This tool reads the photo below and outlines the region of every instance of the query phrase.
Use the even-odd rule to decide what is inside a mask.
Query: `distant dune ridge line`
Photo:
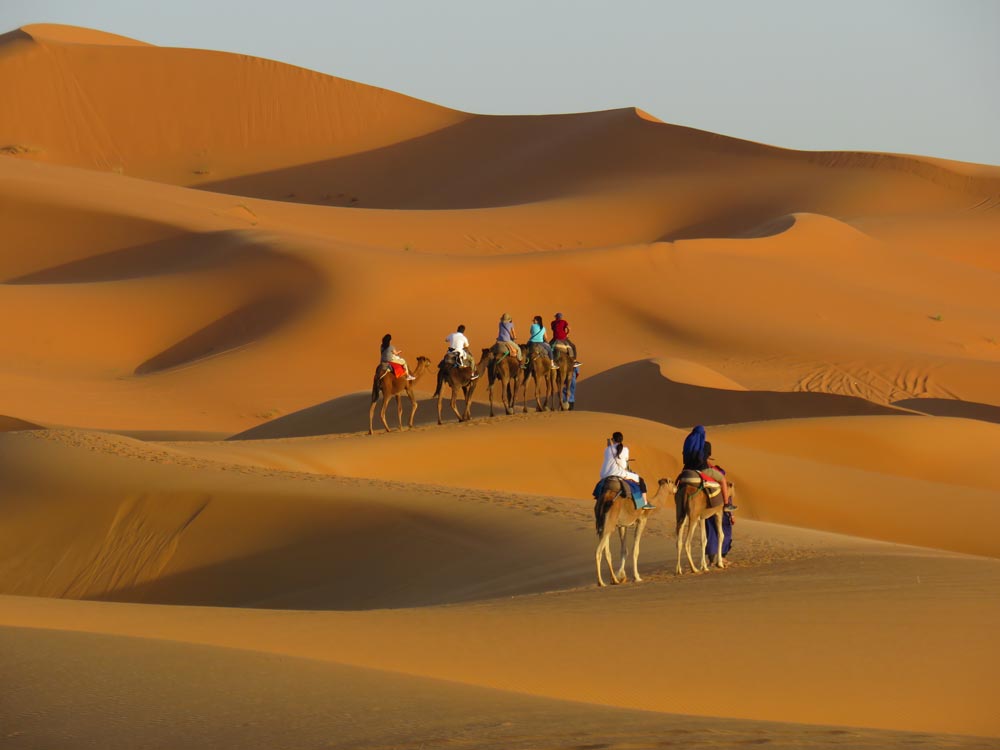
[[[794,151],[664,123],[637,108],[558,115],[487,116],[457,111],[386,90],[247,55],[157,46],[94,30],[39,23],[0,36],[0,318],[0,623],[0,674],[16,688],[2,721],[7,741],[35,747],[318,746],[648,747],[666,744],[888,747],[986,747],[1000,735],[992,698],[1000,665],[994,634],[1000,626],[1000,481],[993,470],[1000,434],[1000,168],[902,154]],[[535,413],[531,387],[513,415],[488,418],[486,376],[475,390],[470,421],[437,423],[433,376],[419,381],[414,429],[365,435],[379,342],[387,332],[410,363],[441,360],[447,336],[463,323],[476,358],[495,341],[501,314],[511,315],[522,343],[536,314],[546,323],[563,312],[582,363],[573,411]],[[620,429],[646,482],[677,476],[685,434],[703,424],[737,490],[735,541],[726,570],[678,577],[671,501],[652,514],[639,562],[643,583],[597,590],[592,492],[608,436]]]

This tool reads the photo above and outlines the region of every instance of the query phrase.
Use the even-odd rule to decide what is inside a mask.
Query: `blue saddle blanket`
[[[636,509],[640,509],[645,506],[640,485],[636,482],[620,477],[607,477],[599,481],[595,487],[593,494],[594,498],[598,499],[602,496],[604,488],[604,484],[607,479],[618,479],[622,481],[629,487],[634,504]]]

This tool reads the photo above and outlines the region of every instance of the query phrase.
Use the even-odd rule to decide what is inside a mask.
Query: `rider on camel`
[[[464,324],[460,324],[455,332],[446,337],[445,341],[448,345],[448,350],[439,367],[443,367],[450,359],[455,362],[457,367],[474,367],[474,357],[471,352],[469,339],[465,336],[466,328]],[[474,372],[469,380],[474,380],[480,376]]]
[[[410,372],[406,360],[402,358],[402,351],[394,348],[391,343],[391,334],[386,334],[382,339],[380,350],[382,364],[387,366],[393,364],[401,365],[404,371],[407,380],[415,380],[416,378]]]
[[[738,508],[730,501],[728,483],[724,472],[714,464],[711,454],[711,443],[706,440],[706,432],[703,426],[697,425],[685,439],[682,451],[683,463],[684,468],[700,472],[703,475],[711,478],[719,483],[722,492],[725,510],[731,512]]]
[[[576,346],[569,338],[570,328],[568,322],[563,317],[562,313],[556,313],[555,318],[550,324],[553,336],[551,342],[553,347],[560,344],[566,345],[570,348],[574,361],[574,366],[581,364],[577,360],[577,351]]]

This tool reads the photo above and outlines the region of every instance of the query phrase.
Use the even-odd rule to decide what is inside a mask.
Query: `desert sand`
[[[451,110],[404,95],[246,55],[161,47],[86,28],[35,24],[0,35],[0,313],[6,321],[0,367],[0,733],[5,747],[637,748],[642,747],[997,747],[996,675],[1000,667],[1000,477],[1000,168],[899,154],[792,151],[671,125],[634,108],[572,115],[484,116]],[[476,353],[493,342],[500,313],[511,313],[523,341],[532,316],[560,311],[570,320],[582,365],[575,410],[488,415],[485,384],[477,388],[471,422],[436,424],[433,374],[416,381],[416,427],[366,434],[377,341],[388,331],[411,363],[444,354],[444,337],[464,322]],[[592,491],[607,436],[620,429],[649,484],[678,473],[683,436],[702,423],[737,487],[739,510],[727,569],[677,577],[673,498],[660,495],[641,549],[642,582],[597,588]]]

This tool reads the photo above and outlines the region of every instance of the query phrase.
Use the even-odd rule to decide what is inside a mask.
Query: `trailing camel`
[[[469,366],[457,367],[447,364],[439,368],[436,390],[434,396],[437,400],[437,407],[438,425],[442,424],[442,410],[443,386],[448,385],[451,390],[451,408],[460,422],[471,420],[471,409],[472,397],[478,382],[478,377],[474,380],[474,376],[482,376],[488,365],[487,357],[483,356],[476,367]],[[459,391],[463,394],[465,403],[463,411],[459,412],[456,404]]]
[[[602,553],[609,568],[613,584],[618,584],[627,581],[625,570],[626,560],[626,539],[627,529],[631,527],[635,528],[632,547],[632,569],[633,579],[637,582],[641,582],[637,567],[641,538],[649,517],[657,508],[636,509],[630,489],[623,479],[611,477],[605,480],[600,497],[596,499],[594,511],[597,535],[599,539],[595,555],[598,586],[605,586],[601,571],[601,561]],[[617,574],[612,564],[610,548],[611,534],[617,528],[621,546],[621,560]],[[664,487],[668,487],[667,492],[672,493],[676,487],[670,479],[659,479],[657,490],[650,503],[659,496]]]
[[[515,414],[516,391],[524,374],[521,363],[510,351],[505,342],[497,342],[492,348],[483,350],[482,359],[487,361],[487,365],[489,376],[488,390],[490,403],[490,416],[494,417],[494,403],[493,398],[494,386],[498,381],[501,386],[501,402],[507,415]]]
[[[534,380],[535,389],[536,411],[540,412],[551,409],[555,392],[555,371],[552,366],[552,361],[542,345],[530,344],[524,349],[527,359],[527,365],[523,378],[524,408],[527,412],[527,383],[529,378]],[[541,395],[544,394],[544,401]]]
[[[402,398],[404,394],[409,398],[412,406],[409,418],[409,428],[413,427],[415,414],[418,404],[412,387],[428,369],[432,365],[431,360],[421,355],[417,359],[417,367],[413,372],[414,380],[407,380],[405,375],[397,377],[391,368],[384,368],[381,362],[376,370],[373,380],[371,405],[369,415],[369,434],[373,434],[373,416],[380,394],[382,398],[382,404],[380,412],[380,419],[386,431],[390,431],[385,414],[389,399],[395,396],[400,430],[403,428],[402,408]]]
[[[699,485],[681,483],[676,487],[675,498],[677,529],[677,559],[676,574],[682,575],[682,554],[686,551],[687,559],[693,572],[697,573],[709,570],[706,552],[707,539],[703,522],[713,517],[719,542],[714,559],[715,565],[719,568],[725,568],[725,562],[722,556],[723,524],[723,515],[725,508],[720,498],[721,490],[716,487],[715,493],[710,496],[711,486],[703,482]],[[695,566],[691,553],[691,546],[694,534],[700,527],[701,533],[701,558],[700,567]],[[729,492],[730,502],[735,496],[735,485],[729,482]],[[713,507],[712,500],[719,497],[717,504]]]

